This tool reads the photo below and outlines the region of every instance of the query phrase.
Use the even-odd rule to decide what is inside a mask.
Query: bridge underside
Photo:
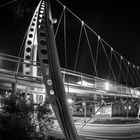
[[[65,83],[65,88],[68,100],[69,99],[71,99],[70,105],[72,114],[74,116],[84,116],[85,114],[84,115],[85,106],[82,104],[84,103],[86,104],[86,116],[90,116],[94,114],[98,108],[102,103],[105,103],[101,112],[96,114],[103,114],[111,116],[128,116],[126,115],[133,116],[137,117],[138,107],[137,105],[139,101],[139,98],[135,98],[130,96],[125,95],[111,92],[105,92],[97,90],[92,90],[85,87],[86,88],[79,87]],[[45,99],[45,92],[46,92],[44,84],[42,80],[41,79],[31,78],[25,79],[23,81],[22,77],[17,77],[17,79],[16,80],[14,76],[7,76],[1,75],[0,86],[0,93],[1,95],[7,93],[17,92],[22,94],[23,93],[27,95],[30,95],[30,99],[35,103],[43,103]]]

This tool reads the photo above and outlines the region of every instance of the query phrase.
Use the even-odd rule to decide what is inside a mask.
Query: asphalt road
[[[80,140],[140,140],[140,123],[132,124],[88,124],[81,128],[82,124],[83,123],[75,123],[78,133],[80,137]],[[55,124],[54,128],[58,130],[56,131],[61,131],[57,122],[55,122]]]

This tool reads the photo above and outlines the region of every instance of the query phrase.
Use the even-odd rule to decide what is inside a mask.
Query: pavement
[[[75,123],[76,128],[79,135],[82,140],[140,140],[140,131],[139,133],[140,127],[140,121],[138,118],[134,118],[118,117],[103,117],[103,115],[101,119],[99,116],[98,116],[93,119],[91,119],[85,126],[85,120],[86,118],[86,122],[89,118],[88,116],[87,118],[81,117],[75,117],[73,118]],[[108,119],[113,122],[112,124],[104,123],[95,123],[97,120],[103,122],[104,122]],[[58,130],[56,131],[61,131],[61,130],[57,121],[55,121],[55,125],[54,129]],[[120,123],[113,123],[117,121],[120,120]],[[132,123],[134,120],[139,122],[136,123]],[[125,120],[125,124],[124,122]],[[127,121],[128,123],[126,123]],[[128,122],[132,122],[130,123]]]

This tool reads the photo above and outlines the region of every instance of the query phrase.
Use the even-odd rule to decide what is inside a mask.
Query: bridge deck
[[[110,81],[97,77],[92,76],[77,72],[66,69],[61,69],[63,79],[65,86],[66,92],[81,94],[101,94],[119,96],[126,96],[131,97],[140,98],[140,92],[138,89],[130,87],[120,84]],[[42,76],[40,72],[40,67],[35,62],[33,65],[33,62],[29,64],[37,69],[37,77],[34,77],[30,75],[27,75],[23,74],[22,66],[25,64],[27,64],[22,58],[15,57],[7,55],[5,57],[2,53],[2,55],[0,55],[0,85],[3,86],[7,86],[7,88],[10,83],[16,83],[19,85],[24,87],[28,87],[28,86],[40,89],[43,89],[38,91],[46,93],[45,92],[45,87],[44,85]]]

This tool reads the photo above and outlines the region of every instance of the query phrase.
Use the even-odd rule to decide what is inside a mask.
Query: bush
[[[47,100],[42,106],[38,105],[35,105],[31,103],[27,102],[25,94],[20,94],[16,93],[18,94],[12,94],[8,96],[3,96],[2,101],[3,107],[2,105],[2,110],[0,114],[0,140],[14,139],[15,140],[35,140],[47,139],[48,135],[46,133],[53,124],[53,120],[51,119],[50,114],[52,113],[47,102]]]

